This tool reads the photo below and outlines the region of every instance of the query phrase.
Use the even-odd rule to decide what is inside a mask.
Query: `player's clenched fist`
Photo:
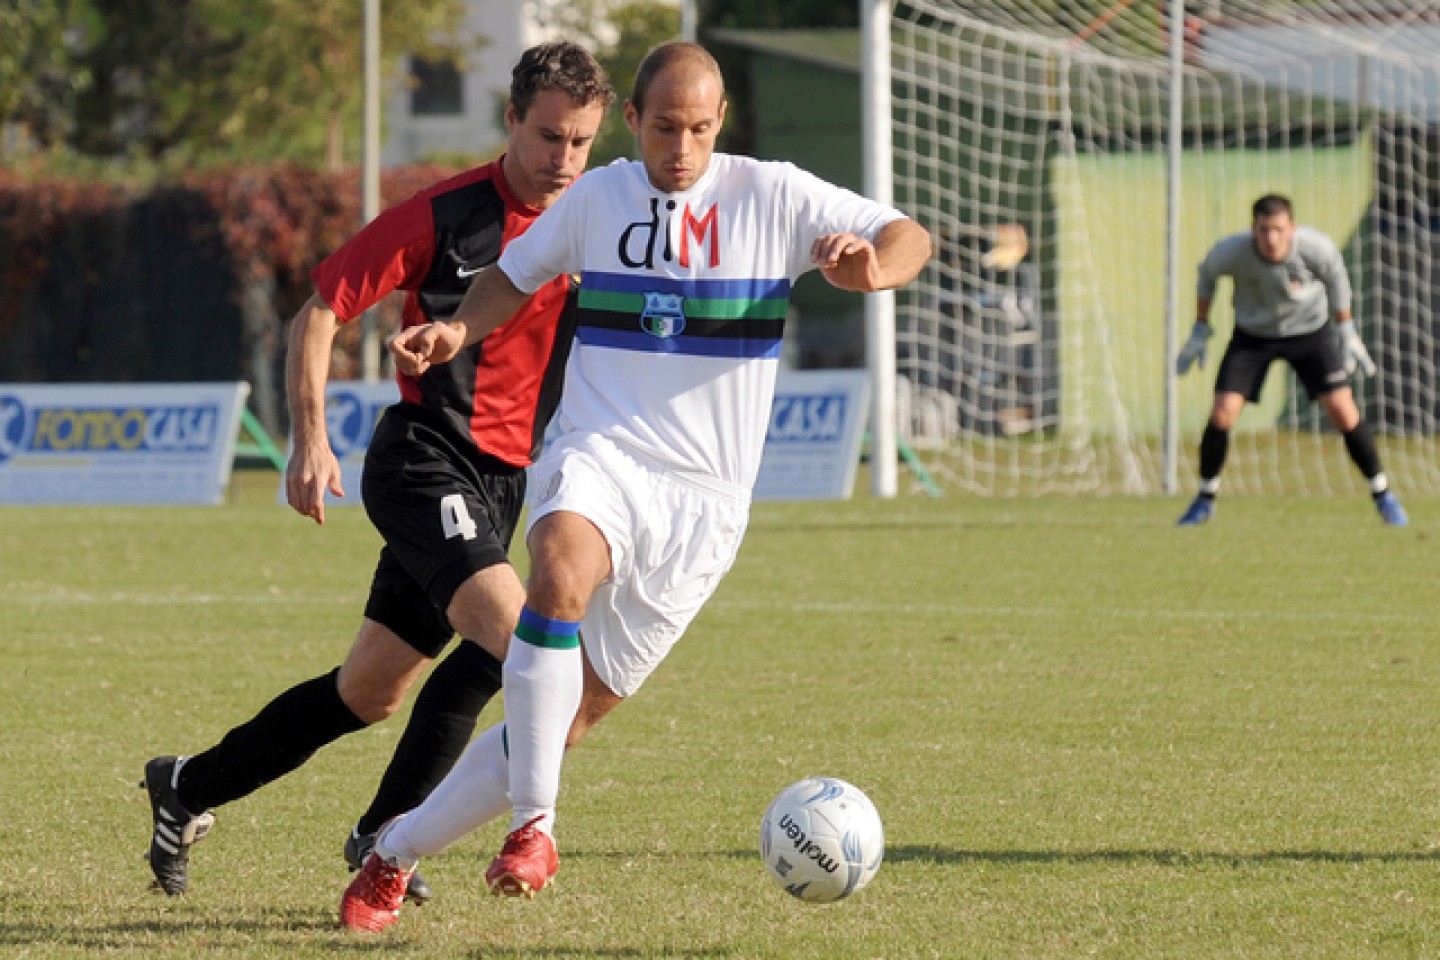
[[[464,330],[446,323],[434,322],[404,329],[390,341],[389,348],[399,370],[406,375],[417,377],[434,365],[447,362],[457,355],[464,344]]]
[[[826,279],[837,288],[857,292],[871,292],[880,288],[879,266],[874,247],[870,242],[851,233],[837,233],[820,236],[812,244],[811,259]]]

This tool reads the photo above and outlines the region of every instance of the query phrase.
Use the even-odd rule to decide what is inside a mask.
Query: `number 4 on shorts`
[[[441,499],[440,505],[442,527],[446,540],[459,536],[467,540],[474,539],[478,529],[477,525],[471,517],[461,494],[450,494]]]

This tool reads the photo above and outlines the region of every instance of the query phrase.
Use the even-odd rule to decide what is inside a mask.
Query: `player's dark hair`
[[[656,77],[667,68],[678,63],[691,63],[713,74],[719,86],[722,100],[724,96],[723,76],[718,64],[710,53],[698,44],[678,41],[657,45],[645,57],[638,68],[630,101],[637,114],[643,114],[644,97]]]
[[[615,92],[606,71],[590,53],[578,45],[567,42],[554,42],[537,45],[526,50],[512,71],[510,98],[516,117],[523,121],[537,93],[543,89],[564,92],[579,106],[597,104],[606,108],[615,100]]]
[[[1267,194],[1256,200],[1252,208],[1252,218],[1259,219],[1283,214],[1294,220],[1293,207],[1288,197],[1278,194]]]

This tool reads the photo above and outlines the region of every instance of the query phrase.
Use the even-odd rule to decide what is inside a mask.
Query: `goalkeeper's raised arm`
[[[1176,361],[1177,373],[1184,374],[1193,364],[1203,367],[1210,329],[1210,312],[1220,277],[1231,277],[1234,331],[1217,371],[1211,410],[1199,448],[1199,493],[1179,522],[1186,526],[1202,524],[1213,516],[1230,434],[1246,403],[1258,400],[1268,369],[1275,359],[1288,362],[1312,399],[1320,405],[1343,438],[1350,457],[1366,479],[1380,515],[1387,524],[1402,526],[1407,522],[1405,512],[1389,487],[1374,443],[1349,387],[1349,376],[1358,369],[1371,376],[1379,372],[1352,318],[1352,291],[1343,257],[1332,240],[1317,229],[1295,224],[1292,206],[1287,197],[1271,193],[1254,202],[1250,229],[1223,238],[1214,245],[1197,269],[1197,320]]]

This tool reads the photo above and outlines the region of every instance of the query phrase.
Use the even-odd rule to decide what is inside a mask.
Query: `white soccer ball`
[[[863,888],[877,873],[885,852],[883,826],[875,806],[863,792],[845,781],[833,778],[806,778],[787,787],[773,800],[763,817],[760,830],[760,852],[767,872],[788,894],[808,902],[833,902],[844,898]]]

